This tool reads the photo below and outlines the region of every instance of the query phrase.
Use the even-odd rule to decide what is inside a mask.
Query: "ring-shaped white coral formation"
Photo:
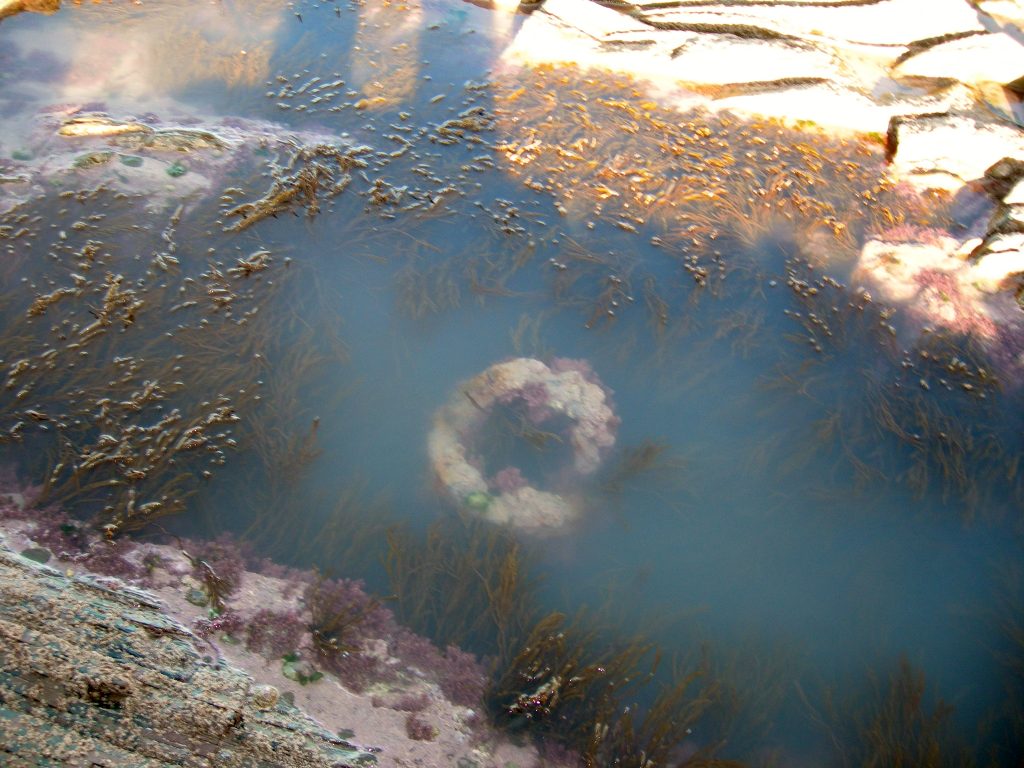
[[[556,359],[549,365],[533,358],[515,358],[492,366],[460,385],[448,403],[436,412],[428,443],[429,456],[436,479],[455,503],[489,520],[537,532],[558,530],[578,517],[580,509],[571,496],[535,488],[526,482],[517,468],[509,467],[500,471],[489,481],[467,454],[471,442],[497,404],[521,400],[526,404],[531,421],[538,423],[555,414],[566,417],[571,423],[566,436],[572,450],[572,466],[563,474],[580,478],[593,474],[614,442],[618,419],[613,410],[608,393],[586,363],[581,361]]]

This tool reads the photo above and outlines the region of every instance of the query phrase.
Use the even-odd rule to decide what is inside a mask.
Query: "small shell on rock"
[[[114,157],[113,151],[103,151],[94,151],[78,156],[72,163],[73,167],[77,169],[85,169],[106,164]]]
[[[275,686],[269,685],[255,685],[250,691],[250,697],[252,706],[258,710],[269,710],[276,706],[279,696],[279,691]]]

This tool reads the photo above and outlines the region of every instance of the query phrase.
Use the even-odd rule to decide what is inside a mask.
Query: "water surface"
[[[1004,671],[995,657],[1005,565],[1019,558],[1021,397],[1010,381],[997,388],[975,373],[988,364],[967,338],[919,338],[909,322],[866,300],[850,282],[852,259],[874,216],[855,195],[870,176],[883,177],[880,147],[784,132],[774,125],[660,111],[629,83],[572,72],[510,72],[498,57],[523,18],[455,1],[414,4],[165,3],[153,8],[70,7],[51,18],[22,15],[0,25],[6,75],[0,95],[4,159],[40,146],[39,110],[102,110],[117,118],[200,127],[239,117],[298,145],[316,140],[368,146],[367,165],[312,218],[298,206],[236,233],[223,231],[230,205],[264,195],[277,148],[246,148],[214,178],[215,188],[181,197],[171,177],[160,178],[162,196],[125,202],[102,194],[69,213],[59,190],[89,189],[100,176],[55,174],[51,191],[5,216],[15,229],[22,211],[44,216],[34,239],[9,240],[4,271],[5,319],[22,313],[48,279],[67,280],[67,252],[91,239],[102,242],[117,270],[141,278],[181,202],[173,235],[179,267],[143,279],[170,284],[258,250],[269,251],[276,267],[252,280],[278,283],[258,299],[261,364],[227,350],[219,359],[225,370],[253,371],[274,411],[253,411],[269,425],[304,434],[315,417],[319,455],[304,475],[283,466],[275,479],[244,444],[180,515],[185,522],[246,531],[273,490],[296,501],[265,548],[306,563],[311,534],[348,489],[386,504],[390,520],[421,529],[454,512],[433,478],[425,446],[434,413],[464,381],[504,358],[585,359],[613,395],[621,426],[605,474],[579,486],[586,502],[582,521],[562,534],[539,540],[524,535],[547,608],[606,608],[624,628],[645,631],[670,654],[686,656],[705,643],[725,666],[761,671],[784,692],[761,731],[733,734],[738,758],[781,749],[780,765],[819,760],[826,741],[797,694],[827,686],[860,691],[871,668],[887,673],[905,655],[955,709],[964,734],[1002,702]],[[761,135],[859,159],[846,190],[834,181],[810,187],[810,216],[757,215],[736,206],[773,171],[740,153]],[[709,161],[695,178],[676,138],[659,143],[657,120],[693,125],[692,146],[715,160],[729,153],[732,171]],[[385,583],[373,559],[384,545],[379,536],[357,566],[316,550],[317,566]],[[644,443],[662,447],[655,466],[611,485],[616,462]],[[159,314],[139,324],[154,346],[175,320]],[[948,227],[942,210],[907,206],[903,214]],[[438,127],[468,114],[485,124],[448,134]],[[541,467],[548,458],[519,445],[510,454]],[[114,211],[91,227],[73,228],[75,216]],[[10,454],[28,472],[42,472],[15,443]],[[901,440],[882,412],[919,437]],[[123,355],[115,334],[97,356]],[[970,374],[946,370],[954,357],[970,361]],[[18,343],[8,340],[0,357],[10,367]],[[931,450],[944,439],[969,449]],[[644,211],[630,194],[652,197]],[[14,290],[22,276],[36,287]]]

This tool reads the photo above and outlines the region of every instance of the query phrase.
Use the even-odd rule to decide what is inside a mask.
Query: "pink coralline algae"
[[[487,684],[487,677],[484,667],[475,655],[450,645],[443,654],[438,647],[424,637],[415,634],[403,627],[395,625],[389,639],[389,652],[401,660],[403,664],[433,678],[449,701],[468,707],[478,707]]]
[[[330,659],[325,661],[325,667],[335,674],[342,683],[350,690],[357,693],[363,693],[370,685],[390,682],[394,680],[396,676],[395,670],[387,666],[383,660],[375,656],[358,651],[339,654]]]
[[[307,626],[297,611],[276,611],[263,609],[253,614],[246,624],[246,647],[249,651],[258,653],[268,658],[280,658],[299,649],[304,643],[307,633]]]
[[[393,617],[389,610],[380,605],[379,601],[367,594],[362,581],[345,579],[319,579],[307,587],[304,594],[304,600],[311,613],[312,618],[311,627],[335,637],[339,644],[356,644],[365,637],[382,637],[392,627]],[[336,637],[340,633],[344,633],[346,637]]]
[[[74,559],[85,565],[89,570],[103,574],[131,581],[137,581],[143,579],[146,575],[146,567],[126,558],[133,548],[131,543],[125,540],[108,541],[98,540],[93,543],[85,556],[80,556]]]
[[[518,389],[503,393],[497,398],[497,402],[505,405],[520,402],[525,404],[527,418],[535,425],[540,424],[552,416],[553,412],[549,405],[550,394],[546,386],[539,382],[531,382]]]
[[[979,310],[969,297],[964,295],[958,278],[948,272],[935,269],[924,269],[915,276],[915,282],[921,289],[920,299],[922,306],[935,308],[927,314],[942,317],[944,327],[955,333],[966,334],[974,334],[982,338],[994,338],[997,334],[997,326],[990,318]]]
[[[209,639],[218,634],[224,634],[234,636],[240,635],[245,625],[241,616],[229,610],[218,616],[207,618],[199,618],[194,621],[193,626],[196,635],[204,639]]]
[[[937,245],[919,242],[899,243],[871,240],[864,245],[852,277],[854,283],[861,282],[886,304],[904,308],[910,332],[920,332],[929,328],[939,328],[959,335],[970,336],[982,345],[996,367],[1009,380],[1018,379],[1024,360],[1020,353],[1024,337],[1024,325],[1012,288],[1016,284],[1019,267],[1017,258],[1001,253],[987,253],[976,259],[970,254],[975,243],[969,240],[962,243],[950,237],[940,237]]]
[[[883,242],[897,244],[914,244],[937,245],[941,244],[943,238],[948,236],[948,231],[939,228],[918,226],[909,224],[902,224],[885,229],[870,236],[874,239]]]
[[[491,478],[490,485],[494,490],[500,493],[509,493],[529,485],[518,468],[513,466],[509,466],[499,471]]]
[[[447,698],[454,703],[469,707],[476,707],[482,698],[487,682],[487,677],[483,666],[474,655],[450,644],[446,649],[443,657],[435,667],[435,672],[440,688]]]
[[[369,684],[387,679],[393,674],[377,656],[369,652],[370,641],[383,637],[394,627],[393,614],[365,592],[361,581],[341,579],[333,580],[320,578],[309,585],[304,594],[304,600],[310,612],[311,620],[309,627],[313,644],[323,665],[332,672],[351,690],[361,692]]]
[[[212,540],[200,542],[186,541],[184,546],[193,559],[195,577],[206,584],[211,572],[217,580],[221,595],[226,598],[235,592],[241,584],[245,569],[245,558],[241,548],[234,538],[225,533]]]
[[[411,740],[425,741],[433,741],[437,736],[437,729],[419,715],[411,713],[407,716],[405,725],[407,735]]]
[[[89,538],[87,533],[78,522],[62,512],[49,514],[45,511],[40,511],[32,535],[34,541],[47,548],[59,559],[70,559],[82,554],[89,548]]]

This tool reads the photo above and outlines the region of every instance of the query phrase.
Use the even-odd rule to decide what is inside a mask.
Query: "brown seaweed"
[[[869,676],[868,692],[860,698],[841,703],[826,689],[819,704],[815,706],[801,687],[796,687],[810,717],[826,734],[835,751],[833,757],[840,766],[920,766],[924,768],[967,767],[976,764],[953,728],[953,707],[940,699],[934,700],[928,693],[924,675],[903,657],[884,680],[873,673]]]
[[[482,654],[507,654],[534,616],[533,597],[536,581],[529,575],[520,544],[510,532],[480,522],[451,519],[433,524],[422,541],[400,528],[392,528],[387,533],[388,549],[386,566],[395,602],[395,612],[400,621],[441,644],[453,644],[471,648]]]

